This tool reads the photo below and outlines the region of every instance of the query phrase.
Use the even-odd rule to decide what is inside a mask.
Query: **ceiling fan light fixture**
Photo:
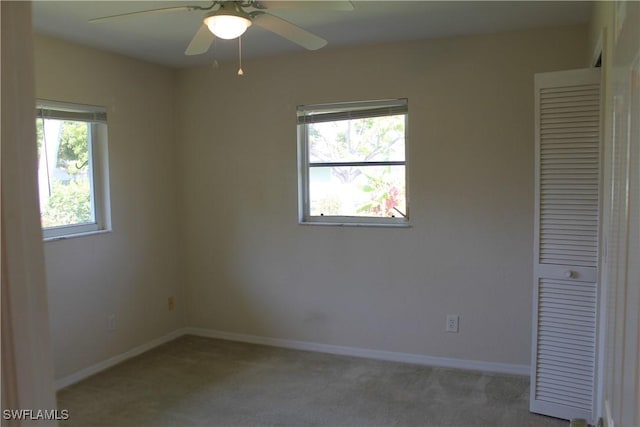
[[[240,11],[233,11],[221,10],[204,18],[204,22],[212,33],[216,36],[220,38],[229,40],[234,39],[242,35],[251,24],[251,20]]]

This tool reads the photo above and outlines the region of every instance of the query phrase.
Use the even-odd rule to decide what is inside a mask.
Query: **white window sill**
[[[410,228],[413,226],[409,223],[368,223],[364,222],[360,223],[338,222],[330,222],[308,221],[299,221],[299,225],[312,226],[318,225],[319,226],[333,226],[360,227],[371,227],[394,228]]]
[[[71,239],[90,236],[97,235],[112,233],[112,229],[105,229],[103,230],[99,230],[69,234],[58,236],[45,237],[43,240],[45,243],[48,242],[63,240]]]

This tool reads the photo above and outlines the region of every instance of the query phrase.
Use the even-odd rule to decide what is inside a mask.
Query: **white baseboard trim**
[[[264,337],[197,328],[184,328],[183,333],[199,336],[278,347],[292,349],[359,357],[397,362],[401,362],[422,365],[460,369],[485,372],[526,376],[530,376],[530,365],[524,365],[478,361],[472,360],[438,357],[415,354],[375,350],[310,342]]]
[[[143,344],[123,353],[78,371],[72,374],[55,380],[54,385],[56,391],[85,379],[95,374],[184,335],[193,335],[212,338],[292,349],[366,358],[430,366],[526,376],[530,375],[530,367],[526,365],[499,363],[460,359],[428,356],[417,354],[394,352],[318,343],[265,337],[198,328],[182,328]]]
[[[72,374],[55,380],[54,385],[56,391],[87,378],[99,372],[114,366],[124,361],[154,348],[165,343],[173,340],[187,333],[185,329],[178,329],[164,336],[155,339],[123,353],[112,357],[96,364],[80,370]]]

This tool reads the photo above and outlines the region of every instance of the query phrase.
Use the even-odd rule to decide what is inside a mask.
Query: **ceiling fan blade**
[[[205,53],[209,48],[214,41],[215,37],[210,31],[207,26],[203,24],[200,28],[196,33],[191,41],[185,51],[185,55],[197,55]]]
[[[352,2],[348,0],[331,0],[327,1],[311,0],[293,0],[289,1],[285,0],[263,0],[254,2],[253,6],[258,9],[275,9],[298,8],[316,8],[329,10],[350,11],[354,9],[354,6]]]
[[[176,6],[172,7],[169,7],[154,9],[139,11],[125,13],[107,16],[100,17],[91,19],[87,22],[93,23],[100,22],[108,20],[131,16],[144,14],[159,13],[178,11],[190,11],[198,9],[202,9],[198,6]]]
[[[321,48],[327,44],[327,41],[279,17],[269,14],[261,12],[254,12],[252,21],[253,23],[279,35],[309,50],[316,50]]]

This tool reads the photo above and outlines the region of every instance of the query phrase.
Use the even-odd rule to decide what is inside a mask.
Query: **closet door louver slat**
[[[600,107],[599,70],[592,69],[536,75],[536,146],[534,268],[534,310],[532,348],[532,369],[530,407],[531,411],[566,419],[582,418],[592,421],[594,396],[596,336],[597,288],[596,279],[599,259],[600,153]]]
[[[579,410],[591,411],[593,399],[593,389],[595,362],[593,355],[595,350],[595,332],[596,288],[595,283],[580,283],[575,287],[577,292],[571,292],[571,286],[574,282],[540,279],[538,287],[539,302],[538,310],[544,314],[538,318],[538,345],[536,365],[536,400],[553,404],[559,399],[566,399],[567,395],[572,397],[571,401],[563,403]],[[564,316],[569,316],[580,324],[576,325],[568,322]]]

